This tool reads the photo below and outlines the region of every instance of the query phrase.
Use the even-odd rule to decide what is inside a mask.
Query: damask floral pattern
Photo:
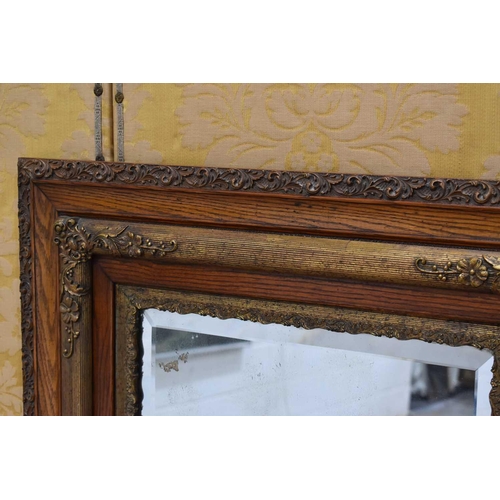
[[[436,151],[444,153],[458,150],[460,143],[460,126],[468,111],[466,106],[458,102],[458,86],[454,84],[413,84],[403,85],[375,84],[345,85],[335,84],[325,85],[283,85],[273,84],[227,85],[194,84],[183,87],[183,104],[175,110],[181,126],[182,146],[192,149],[209,148],[205,165],[295,170],[402,175],[410,171],[414,175],[429,175],[431,168],[426,153]]]
[[[62,152],[65,158],[80,159],[87,159],[95,156],[94,130],[94,112],[95,96],[92,89],[93,85],[85,84],[71,84],[69,88],[70,93],[77,93],[84,106],[82,111],[78,114],[75,126],[79,128],[71,132],[71,137],[67,138],[61,145]],[[103,84],[102,114],[103,152],[106,160],[112,160],[112,108],[111,104],[112,96],[112,88],[111,84]]]
[[[500,178],[500,147],[496,154],[490,156],[485,160],[484,165],[485,171],[481,178],[488,179],[496,179]],[[496,98],[497,106],[500,102],[500,89],[497,93]],[[498,118],[498,133],[500,136],[500,118]]]
[[[11,287],[0,287],[0,354],[11,356],[18,355],[20,350],[19,327],[20,312],[17,304],[19,301],[19,278],[11,279]]]
[[[0,368],[0,415],[19,415],[22,411],[22,390],[21,381],[19,370],[8,361],[6,361]]]
[[[24,85],[10,84],[0,84],[0,165],[2,169],[12,174],[16,175],[16,163],[8,161],[17,154],[22,154],[27,150],[23,140],[24,136],[38,137],[44,134],[45,120],[43,116],[48,105],[48,101],[43,95],[41,85],[28,84]]]
[[[500,154],[498,155],[493,155],[487,158],[484,164],[485,169],[485,173],[483,174],[482,178],[487,179],[496,179],[500,177]]]
[[[11,276],[13,272],[13,266],[7,256],[16,254],[18,249],[17,241],[14,238],[14,224],[12,218],[3,217],[0,221],[0,272],[5,276]]]
[[[125,161],[156,163],[162,163],[163,159],[163,155],[160,151],[153,149],[150,142],[146,140],[136,140],[137,132],[145,128],[146,125],[141,122],[138,116],[139,111],[145,100],[150,99],[151,95],[148,91],[143,89],[141,84],[133,84],[124,84],[124,96],[125,94],[124,106],[125,124],[124,131]]]
[[[18,415],[22,413],[22,373],[21,350],[20,312],[17,200],[17,160],[19,156],[64,157],[70,154],[80,158],[91,159],[86,153],[93,141],[93,130],[87,121],[89,117],[85,110],[92,112],[92,85],[85,84],[72,87],[66,84],[37,85],[33,84],[0,84],[0,415]],[[86,95],[85,88],[89,90],[90,100],[85,101],[81,96]]]
[[[45,133],[45,114],[49,101],[43,96],[43,86],[28,84],[0,84],[0,91],[0,415],[20,414],[22,410],[22,390],[20,322],[18,251],[16,173],[17,157],[26,153],[26,137],[39,138]]]

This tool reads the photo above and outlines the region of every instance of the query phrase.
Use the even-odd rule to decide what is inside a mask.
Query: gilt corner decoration
[[[475,288],[485,285],[489,285],[492,291],[496,292],[500,292],[500,260],[496,257],[484,255],[470,258],[471,259],[462,259],[456,262],[447,261],[444,265],[439,266],[428,262],[426,258],[419,257],[415,261],[415,266],[421,273],[433,275],[440,281],[446,281],[450,279],[456,279],[458,283]]]
[[[413,339],[454,346],[472,346],[492,352],[495,357],[490,402],[493,415],[500,415],[500,312],[498,306],[500,274],[500,182],[253,170],[20,158],[19,163],[19,204],[24,388],[24,414],[141,414],[141,376],[140,317],[145,307],[224,318],[235,317],[250,321],[316,328],[351,334],[366,333],[405,340]]]
[[[55,227],[55,243],[59,245],[61,260],[61,285],[62,295],[60,307],[64,332],[66,336],[66,346],[63,350],[63,356],[68,358],[72,356],[75,342],[79,336],[78,325],[81,319],[80,315],[83,299],[90,293],[90,284],[84,283],[86,276],[83,266],[89,261],[93,252],[108,253],[115,256],[139,257],[148,256],[159,258],[177,249],[177,243],[173,240],[165,244],[162,240],[156,244],[149,239],[129,231],[127,226],[123,227],[106,227],[103,232],[92,234],[84,227],[78,224],[77,220],[70,218],[57,220]]]

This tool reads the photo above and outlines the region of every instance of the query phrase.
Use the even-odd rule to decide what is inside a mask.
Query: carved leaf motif
[[[55,225],[56,236],[54,240],[59,247],[62,264],[61,277],[61,285],[62,295],[60,305],[60,309],[63,326],[66,333],[66,346],[63,351],[64,357],[71,357],[75,347],[75,341],[80,334],[75,329],[75,325],[78,321],[80,314],[81,298],[90,292],[90,284],[83,284],[76,278],[78,266],[88,261],[94,251],[98,248],[114,255],[119,255],[127,257],[140,257],[146,254],[155,257],[161,257],[177,249],[177,244],[174,240],[166,244],[160,241],[157,245],[140,235],[128,230],[128,227],[113,229],[109,227],[102,231],[93,234],[75,218],[64,218],[57,221]]]
[[[500,258],[495,257],[491,256],[484,256],[484,259],[496,270],[500,271]]]
[[[460,284],[477,288],[488,281],[491,272],[483,262],[483,259],[496,270],[500,270],[500,258],[489,256],[482,257],[475,257],[461,259],[455,264],[449,261],[443,266],[427,262],[426,258],[419,257],[415,261],[415,266],[421,273],[435,275],[442,281],[447,281],[449,277],[457,276],[457,280]],[[491,290],[495,292],[499,292],[498,285],[494,284],[500,276],[499,272],[494,280],[491,284]]]
[[[500,201],[500,182],[496,181],[462,180],[458,179],[435,179],[386,176],[355,175],[328,173],[307,173],[302,172],[213,168],[184,167],[138,164],[52,160],[43,160],[21,159],[19,163],[19,184],[29,183],[30,179],[47,179],[54,176],[62,179],[101,183],[106,183],[205,188],[220,190],[241,190],[259,192],[292,193],[305,196],[311,195],[364,198],[369,197],[391,200],[409,200],[456,204],[498,205]]]

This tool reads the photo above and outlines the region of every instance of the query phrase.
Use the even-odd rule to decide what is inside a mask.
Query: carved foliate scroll
[[[90,260],[93,253],[97,251],[119,257],[163,257],[168,253],[177,250],[177,241],[172,241],[165,243],[161,241],[157,243],[148,238],[128,230],[128,226],[119,225],[106,227],[104,231],[94,233],[91,228],[87,228],[74,218],[64,218],[57,221],[55,225],[55,243],[59,246],[61,261],[61,295],[60,308],[64,341],[63,356],[68,358],[72,356],[75,348],[75,342],[81,334],[81,320],[82,302],[91,291],[90,272],[84,265]]]
[[[438,264],[430,262],[424,257],[420,257],[415,260],[415,267],[422,273],[436,276],[439,281],[445,282],[451,279],[456,279],[459,284],[476,288],[480,287],[490,282],[490,287],[493,292],[500,293],[500,258],[493,256],[484,255],[470,258],[461,259],[457,262],[447,261],[443,264]]]

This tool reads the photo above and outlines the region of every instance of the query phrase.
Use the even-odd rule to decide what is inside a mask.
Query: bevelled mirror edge
[[[179,292],[169,290],[137,287],[117,286],[116,326],[118,331],[116,348],[117,362],[115,375],[117,382],[116,411],[118,415],[141,415],[144,394],[141,382],[143,367],[144,348],[142,343],[143,323],[143,313],[148,309],[186,314],[193,314],[221,319],[238,319],[254,323],[292,326],[306,330],[319,329],[352,335],[365,334],[399,340],[416,340],[455,347],[471,346],[492,352],[489,340],[498,338],[500,329],[482,325],[468,325],[467,335],[462,335],[464,323],[373,313],[347,309],[258,300],[235,297]],[[491,413],[498,416],[500,407],[497,388],[500,376],[497,367],[497,356],[494,352],[490,397]]]

